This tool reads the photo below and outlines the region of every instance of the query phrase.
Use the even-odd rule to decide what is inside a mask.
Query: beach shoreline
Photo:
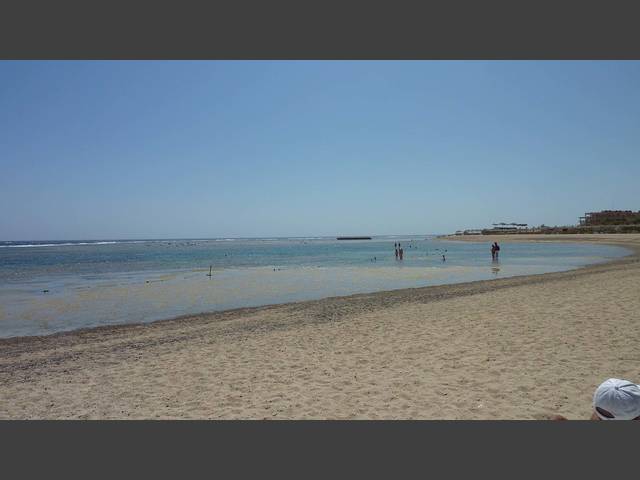
[[[559,413],[539,402],[528,411],[487,412],[464,401],[452,410],[428,392],[449,383],[432,374],[419,375],[431,355],[444,372],[469,366],[465,382],[474,384],[481,398],[483,380],[475,362],[465,364],[464,355],[456,359],[445,340],[455,343],[468,356],[500,357],[499,363],[509,370],[509,355],[505,355],[500,328],[505,326],[491,323],[494,316],[515,329],[518,317],[544,323],[545,297],[574,324],[580,326],[585,313],[593,323],[615,304],[580,304],[581,295],[595,293],[601,284],[609,288],[609,298],[618,292],[625,298],[615,321],[631,314],[630,323],[619,331],[632,337],[623,356],[633,358],[638,318],[632,283],[640,280],[640,234],[512,235],[446,237],[442,240],[510,243],[521,241],[560,241],[600,243],[626,247],[632,252],[628,256],[567,271],[362,294],[190,315],[147,323],[86,328],[42,336],[14,337],[0,340],[0,418],[542,418],[545,413]],[[473,337],[466,338],[467,320],[491,344],[498,342],[503,350],[474,346]],[[570,399],[568,414],[584,415],[588,409],[589,397]],[[381,369],[366,368],[367,373],[352,380],[344,366],[375,365]],[[583,355],[593,359],[595,345],[581,334]],[[523,339],[513,338],[514,342],[536,343],[537,326]],[[400,389],[403,372],[418,383]],[[510,292],[523,308],[513,309],[509,304]],[[272,355],[282,359],[282,368],[272,368]],[[423,404],[425,397],[441,407],[439,411]],[[637,367],[630,365],[627,374],[638,378]],[[383,351],[389,370],[378,363]],[[392,331],[402,336],[404,342],[388,335]],[[284,355],[279,349],[295,351],[297,355]],[[534,350],[526,362],[537,362]],[[563,327],[549,321],[548,329]],[[374,392],[375,402],[364,401]],[[222,362],[210,364],[211,355]],[[177,390],[189,392],[182,399]],[[530,387],[530,381],[519,385],[515,387]],[[307,372],[315,366],[321,372]],[[483,381],[497,381],[492,375]],[[257,383],[259,394],[251,386]]]
[[[39,335],[25,335],[0,338],[0,348],[5,344],[25,342],[30,340],[41,341],[47,338],[71,336],[84,333],[99,332],[106,334],[130,328],[134,329],[150,325],[166,323],[181,322],[220,315],[226,317],[235,316],[239,317],[264,310],[295,305],[301,306],[333,300],[346,300],[375,295],[384,296],[395,293],[403,297],[402,292],[421,291],[425,289],[446,288],[453,285],[463,286],[480,284],[515,278],[525,279],[530,278],[550,278],[555,274],[559,274],[627,261],[636,256],[640,257],[640,234],[554,234],[548,235],[528,234],[502,235],[470,235],[466,236],[446,235],[437,236],[437,240],[446,241],[477,243],[492,243],[496,241],[507,243],[522,242],[526,243],[547,242],[590,243],[601,244],[627,248],[631,253],[622,257],[609,260],[605,262],[585,265],[557,272],[552,272],[512,276],[501,279],[490,279],[429,286],[404,288],[326,297],[315,299],[218,310],[206,311],[150,321],[104,325],[77,328]],[[614,237],[625,237],[629,237],[624,239]]]

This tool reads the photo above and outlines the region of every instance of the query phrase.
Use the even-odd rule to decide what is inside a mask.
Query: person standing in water
[[[399,256],[400,260],[403,260],[403,249],[404,248],[400,247],[399,252]]]
[[[398,244],[396,243],[394,243],[395,253],[395,257],[397,261],[398,259],[398,254],[399,256],[398,248]]]
[[[495,244],[492,244],[491,246],[491,250],[492,260],[495,261],[496,257],[496,253]]]
[[[494,242],[495,254],[495,260],[498,260],[500,248],[497,242]]]

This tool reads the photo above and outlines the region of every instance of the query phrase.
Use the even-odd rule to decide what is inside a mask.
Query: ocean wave
[[[100,245],[107,244],[126,243],[128,242],[105,241],[100,241],[96,242],[75,242],[53,243],[25,244],[20,244],[0,245],[0,248],[25,248],[46,247],[65,246],[88,245]]]

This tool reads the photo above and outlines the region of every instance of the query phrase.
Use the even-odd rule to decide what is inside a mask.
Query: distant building
[[[492,224],[494,228],[483,230],[483,233],[515,233],[525,231],[528,229],[528,224],[516,223],[508,223],[503,222],[497,223]]]
[[[605,225],[633,225],[640,224],[640,211],[636,212],[629,210],[606,210],[598,212],[587,212],[584,216],[579,218],[579,226]]]
[[[520,223],[508,223],[503,222],[492,224],[492,228],[459,230],[455,232],[455,235],[482,235],[497,234],[520,233],[533,233],[538,232],[542,229],[540,228],[529,227],[528,224]]]

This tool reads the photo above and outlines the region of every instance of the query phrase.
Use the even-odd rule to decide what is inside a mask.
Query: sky
[[[22,62],[0,61],[0,240],[29,240],[376,235],[447,233],[460,229],[486,227],[498,222],[556,225],[575,225],[584,212],[605,209],[640,209],[640,62],[584,61],[277,61],[224,61],[188,62],[124,61]]]

